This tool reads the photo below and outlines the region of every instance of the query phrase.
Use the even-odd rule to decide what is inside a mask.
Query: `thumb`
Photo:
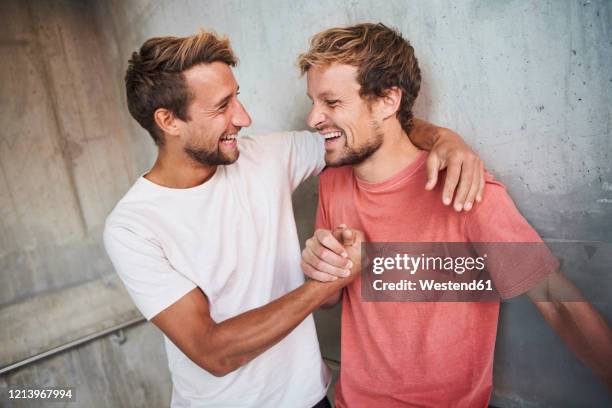
[[[356,235],[353,231],[353,230],[347,228],[342,231],[342,244],[345,246],[353,246],[355,243],[356,239]]]
[[[343,231],[347,229],[347,228],[346,224],[340,224],[332,231],[332,235],[338,242],[342,242],[342,235]]]

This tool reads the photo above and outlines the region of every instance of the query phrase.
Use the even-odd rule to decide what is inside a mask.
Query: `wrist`
[[[331,296],[336,294],[340,290],[352,282],[352,275],[345,278],[339,278],[333,281],[327,282],[323,282],[311,279],[306,282],[305,285],[306,286],[315,293],[317,300],[320,300],[321,304],[327,300]]]

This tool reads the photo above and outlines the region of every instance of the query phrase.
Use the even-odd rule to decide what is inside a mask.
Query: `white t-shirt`
[[[198,286],[208,296],[212,319],[219,322],[271,302],[301,285],[305,281],[300,266],[300,248],[293,212],[291,194],[299,184],[311,175],[319,173],[324,166],[324,150],[322,138],[309,132],[290,132],[256,137],[238,138],[240,157],[234,164],[218,167],[214,175],[205,183],[187,190],[162,187],[141,177],[119,202],[106,221],[104,240],[107,251],[118,273],[139,309],[148,320]],[[313,319],[311,314],[283,340],[242,367],[223,377],[215,377],[191,361],[165,336],[165,343],[173,384],[172,407],[311,407],[324,397],[329,383],[329,372],[321,357]]]

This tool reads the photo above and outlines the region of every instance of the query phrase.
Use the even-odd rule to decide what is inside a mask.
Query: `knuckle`
[[[451,160],[462,161],[464,161],[466,157],[466,155],[464,151],[462,150],[456,150],[452,152],[451,157],[450,155]]]
[[[324,246],[329,248],[332,244],[333,240],[331,239],[329,235],[325,235],[327,236],[323,237],[322,243]]]
[[[324,282],[328,282],[332,280],[332,277],[330,275],[323,273],[321,273],[317,276],[319,276],[319,280]]]
[[[447,180],[446,184],[445,182],[444,191],[446,193],[450,193],[454,191],[457,184],[457,180],[455,179],[451,179],[453,180]]]

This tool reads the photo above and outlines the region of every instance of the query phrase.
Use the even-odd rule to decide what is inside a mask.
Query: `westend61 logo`
[[[544,243],[364,243],[362,249],[362,269],[361,283],[362,301],[496,301],[516,295],[517,287],[516,282],[522,282],[527,287],[550,272],[558,270],[559,262]]]

